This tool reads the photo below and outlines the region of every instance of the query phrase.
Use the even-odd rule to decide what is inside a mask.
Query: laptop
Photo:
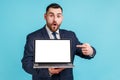
[[[34,63],[33,68],[72,68],[75,66],[72,64],[71,55],[70,44],[70,40],[35,40],[35,52]]]

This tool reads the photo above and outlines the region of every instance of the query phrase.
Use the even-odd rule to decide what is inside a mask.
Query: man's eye
[[[62,16],[60,15],[56,16],[59,18]]]
[[[51,17],[53,17],[53,15],[48,15]]]

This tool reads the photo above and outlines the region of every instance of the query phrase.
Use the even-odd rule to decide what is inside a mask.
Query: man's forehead
[[[49,8],[48,13],[53,13],[62,14],[62,10],[59,8]]]

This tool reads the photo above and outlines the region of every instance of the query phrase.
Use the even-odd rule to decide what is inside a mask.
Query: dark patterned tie
[[[55,40],[57,40],[56,34],[58,33],[54,32],[52,34]]]
[[[60,75],[59,74],[56,74],[52,75],[50,80],[60,80]],[[57,40],[56,34],[58,33],[54,32],[52,34],[54,38],[54,40]]]

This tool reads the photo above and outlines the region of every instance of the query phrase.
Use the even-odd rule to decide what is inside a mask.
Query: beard
[[[58,24],[58,23],[54,21],[52,24],[47,23],[48,28],[53,32],[56,32],[59,28],[61,24]]]

